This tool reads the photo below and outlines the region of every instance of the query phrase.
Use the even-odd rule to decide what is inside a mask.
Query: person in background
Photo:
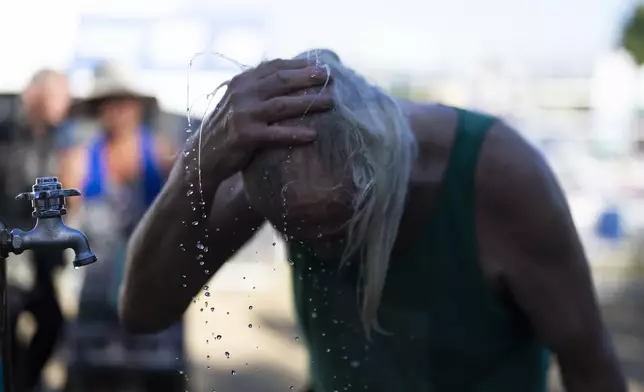
[[[171,143],[157,135],[151,127],[152,121],[158,110],[156,99],[140,92],[132,86],[124,69],[114,62],[106,61],[96,69],[94,90],[81,105],[79,111],[97,119],[102,131],[88,146],[79,146],[66,155],[61,167],[61,181],[68,187],[80,189],[84,197],[69,200],[70,213],[75,215],[87,235],[100,262],[88,269],[81,290],[78,314],[70,335],[69,390],[85,392],[128,389],[162,392],[182,391],[183,380],[178,371],[183,367],[183,341],[182,324],[178,323],[157,335],[140,337],[130,335],[121,328],[117,315],[117,292],[121,281],[127,241],[132,230],[160,190],[173,163],[175,150]]]
[[[54,70],[44,69],[36,72],[21,95],[24,122],[16,133],[16,139],[4,146],[1,154],[0,175],[3,186],[2,216],[9,225],[26,230],[33,228],[31,203],[14,200],[18,193],[30,191],[36,177],[56,175],[61,154],[66,147],[61,136],[71,100],[66,76]],[[30,262],[29,275],[33,275],[33,284],[22,284],[10,277],[19,275],[13,270],[25,267],[20,261],[8,264],[11,331],[15,387],[17,392],[34,390],[41,381],[42,370],[52,355],[59,340],[64,321],[54,285],[54,272],[62,263],[64,253],[60,250],[26,251],[25,256]],[[26,345],[18,340],[18,317],[25,313],[32,313],[36,323],[35,334]]]

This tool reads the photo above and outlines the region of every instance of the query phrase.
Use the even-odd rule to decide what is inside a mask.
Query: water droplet
[[[227,359],[231,358],[230,357],[230,353],[226,351],[224,354]]]
[[[205,296],[209,297],[210,296],[210,292],[206,292],[205,295]]]
[[[184,157],[188,157],[190,153],[189,151],[183,151],[183,153],[182,153]]]
[[[294,340],[299,341],[300,338],[297,336],[295,336]]]
[[[356,368],[360,365],[359,361],[354,360],[350,362],[350,366],[354,368]]]
[[[209,290],[209,286],[208,285],[204,285],[203,288],[204,291],[208,291]]]
[[[200,224],[199,223],[198,221],[193,221],[192,224],[192,226],[196,226]]]
[[[252,328],[252,324],[248,324],[248,328]]]
[[[331,351],[330,348],[327,348],[326,351],[328,353]]]
[[[235,376],[237,373],[235,370],[232,370],[231,373],[231,375]]]
[[[252,310],[253,308],[253,306],[249,306],[249,310]]]
[[[191,196],[194,192],[192,190],[188,190],[186,193],[186,196]]]
[[[317,319],[317,315],[314,311],[311,315],[311,318],[315,319],[316,317]]]
[[[290,390],[294,390],[294,386],[290,386],[289,388]]]
[[[221,340],[222,339],[222,335],[217,335],[216,338],[216,340]]]

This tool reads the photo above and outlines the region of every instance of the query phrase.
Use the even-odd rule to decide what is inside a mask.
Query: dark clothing
[[[11,330],[14,334],[12,345],[12,353],[14,360],[13,368],[16,391],[30,391],[38,385],[41,377],[41,373],[54,351],[56,344],[59,340],[64,321],[61,309],[52,286],[48,285],[39,286],[37,282],[33,291],[24,294],[26,302],[19,308],[21,312],[30,312],[37,321],[37,329],[28,347],[22,347],[15,338],[18,316],[14,311],[11,320]]]
[[[486,132],[493,122],[494,118],[459,110],[459,124],[456,138],[436,209],[428,220],[422,240],[408,250],[403,260],[395,260],[390,264],[378,318],[381,327],[393,335],[384,335],[374,331],[370,343],[365,338],[356,301],[359,273],[356,260],[340,270],[338,264],[318,261],[308,246],[295,242],[290,242],[290,256],[294,263],[293,279],[297,314],[305,335],[311,358],[312,389],[316,392],[351,390],[425,392],[544,392],[546,387],[547,353],[522,313],[513,305],[493,293],[486,284],[479,262],[475,225],[475,176],[478,154]]]
[[[43,368],[53,353],[58,342],[64,321],[54,288],[53,275],[55,268],[63,264],[63,250],[53,249],[39,252],[28,252],[28,260],[33,265],[34,279],[33,288],[26,292],[15,288],[8,291],[13,298],[9,299],[13,305],[10,310],[11,330],[16,388],[18,392],[34,388],[39,382]],[[57,130],[52,128],[40,138],[34,138],[27,127],[23,126],[16,134],[17,138],[10,143],[0,146],[0,183],[2,194],[0,213],[9,226],[28,230],[32,228],[35,222],[31,214],[32,210],[31,203],[23,201],[16,201],[15,196],[20,193],[31,191],[31,187],[37,177],[55,175],[60,148],[57,142]],[[19,315],[26,311],[33,315],[37,324],[37,330],[28,346],[23,348],[16,338],[16,325]],[[12,269],[12,263],[8,262],[7,269]]]

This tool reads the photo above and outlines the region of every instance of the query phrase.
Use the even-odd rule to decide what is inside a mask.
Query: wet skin
[[[572,392],[627,391],[599,313],[586,259],[564,196],[554,176],[542,157],[512,129],[500,121],[489,130],[480,155],[476,177],[476,219],[480,262],[488,287],[516,304],[527,316],[539,337],[557,356],[567,390]],[[211,251],[204,267],[180,262],[193,256],[180,251],[176,245],[202,236],[204,227],[186,228],[177,222],[194,220],[189,215],[189,200],[185,199],[186,182],[197,182],[182,169],[189,161],[178,162],[168,183],[133,237],[130,247],[128,269],[121,299],[121,317],[126,327],[142,332],[159,330],[180,318],[192,298],[209,278],[202,269],[216,270],[247,241],[265,220],[264,216],[251,207],[239,172],[249,161],[239,152],[236,160],[212,165],[211,182],[205,186],[204,196],[210,213],[206,226],[209,230],[208,245]],[[400,102],[408,116],[419,145],[420,154],[414,168],[409,186],[409,198],[392,258],[395,263],[397,254],[419,240],[419,227],[425,223],[434,207],[455,137],[456,111],[450,107]],[[304,237],[316,237],[318,228],[314,218],[303,213],[299,218],[309,222]],[[330,253],[338,253],[336,236],[322,239],[316,244],[317,249],[331,248]],[[279,135],[269,138],[274,145]],[[165,238],[161,245],[154,238]],[[294,211],[291,219],[298,220]]]

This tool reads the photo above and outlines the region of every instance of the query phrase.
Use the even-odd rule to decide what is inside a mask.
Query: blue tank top
[[[155,162],[153,137],[148,128],[144,127],[140,130],[141,141],[140,146],[141,150],[139,155],[141,159],[143,195],[146,208],[152,203],[162,187],[164,181],[164,177]],[[105,167],[105,160],[103,156],[105,151],[107,141],[105,137],[102,137],[90,147],[89,154],[89,166],[85,183],[82,190],[84,198],[88,199],[102,197],[106,189],[107,171]]]
[[[86,206],[84,228],[88,236],[102,239],[100,243],[95,244],[97,255],[106,260],[97,270],[105,270],[100,274],[104,277],[111,276],[110,301],[115,308],[118,300],[118,291],[124,272],[125,249],[127,244],[127,239],[147,208],[151,205],[163,185],[164,178],[155,161],[153,135],[145,126],[139,130],[139,137],[140,177],[135,181],[129,184],[110,184],[106,164],[105,153],[107,145],[106,137],[101,137],[90,146],[87,173],[82,191]],[[99,291],[101,284],[97,283],[94,287]],[[96,231],[101,226],[103,230]],[[102,281],[102,286],[108,282]]]

